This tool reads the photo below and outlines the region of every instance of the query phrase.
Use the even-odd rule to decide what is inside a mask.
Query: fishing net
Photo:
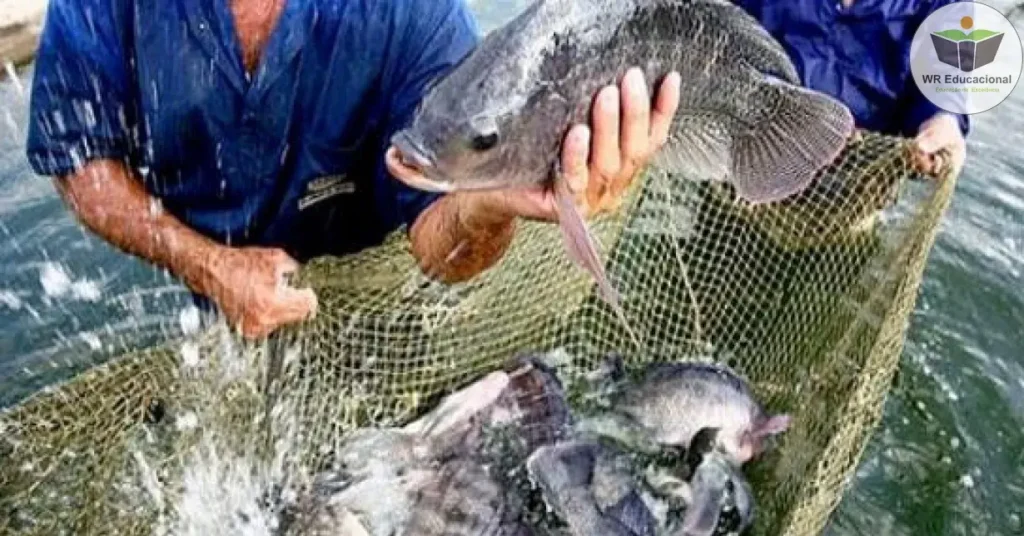
[[[22,534],[79,534],[225,533],[224,526],[269,527],[276,493],[328,464],[348,433],[360,426],[403,424],[435,404],[440,396],[476,380],[521,353],[556,352],[568,373],[584,371],[614,351],[632,364],[712,358],[728,364],[748,379],[770,411],[792,413],[795,422],[773,451],[746,467],[757,496],[756,534],[819,534],[840,500],[880,414],[897,365],[925,263],[956,181],[923,179],[913,171],[906,139],[867,133],[851,144],[805,193],[780,203],[752,206],[737,199],[728,185],[693,182],[652,169],[638,182],[620,211],[594,221],[612,282],[622,294],[629,330],[597,295],[589,277],[569,263],[554,225],[524,222],[510,251],[498,265],[470,283],[449,287],[430,282],[419,273],[401,232],[379,247],[351,257],[315,260],[299,276],[317,290],[321,306],[318,318],[260,344],[242,343],[219,325],[167,345],[131,352],[38,394],[0,416],[0,532]]]

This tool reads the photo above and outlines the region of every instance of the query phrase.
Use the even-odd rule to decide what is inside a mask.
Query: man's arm
[[[295,267],[282,251],[251,248],[235,249],[220,246],[192,230],[171,215],[160,210],[128,163],[137,148],[138,111],[131,66],[130,34],[132,23],[128,0],[50,0],[36,60],[26,153],[35,173],[54,178],[58,191],[85,226],[117,247],[170,270],[196,292],[209,296],[217,303],[233,325],[240,327],[246,336],[258,337],[289,321],[299,319],[316,306],[312,291],[296,291],[279,284],[283,273]]]
[[[196,232],[162,209],[157,201],[147,193],[141,183],[123,163],[112,160],[94,160],[72,175],[55,179],[55,184],[62,197],[81,222],[94,233],[124,252],[140,257],[171,272],[193,291],[213,299],[232,323],[249,337],[265,336],[278,326],[303,320],[316,308],[316,298],[312,291],[292,289],[283,283],[284,274],[297,268],[297,264],[281,250],[258,248],[230,248],[219,244]]]

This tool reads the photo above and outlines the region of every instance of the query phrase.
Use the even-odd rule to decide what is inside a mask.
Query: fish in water
[[[726,181],[742,199],[755,203],[774,202],[805,189],[818,170],[833,161],[853,133],[853,116],[843,104],[825,94],[801,87],[797,72],[781,45],[742,9],[724,0],[537,0],[519,16],[490,34],[453,71],[431,84],[408,127],[396,133],[391,140],[402,162],[417,173],[410,183],[423,190],[444,192],[546,185],[554,190],[560,225],[570,257],[595,277],[604,298],[621,314],[618,296],[607,279],[591,234],[557,168],[562,142],[571,125],[586,122],[597,90],[619,80],[630,66],[640,67],[650,88],[674,70],[681,75],[681,97],[668,142],[654,158],[659,167],[700,180]]]

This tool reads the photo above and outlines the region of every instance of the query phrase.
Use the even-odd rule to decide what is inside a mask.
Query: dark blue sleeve
[[[393,134],[409,125],[428,84],[434,79],[447,73],[476,46],[479,39],[475,20],[462,0],[408,0],[397,3],[403,7],[398,15],[398,44],[392,53],[399,59],[392,63],[394,71],[385,75],[391,80],[386,89],[389,93],[389,109],[378,173],[381,180],[389,181],[390,190],[394,192],[402,223],[410,227],[422,211],[441,195],[413,189],[390,176],[383,162],[383,155]]]
[[[91,160],[101,158],[123,159],[131,156],[130,133],[133,120],[126,36],[131,35],[127,0],[50,0],[35,64],[28,129],[27,156],[34,171],[39,175],[60,176],[75,172]]]
[[[906,86],[908,94],[904,101],[907,105],[902,127],[904,135],[913,137],[918,133],[921,125],[936,114],[944,112],[957,117],[962,132],[966,137],[970,130],[970,120],[967,114],[954,114],[941,109],[926,98],[912,79],[908,79]],[[917,18],[918,23],[914,30],[932,13],[945,6],[961,0],[937,0],[935,1],[922,3],[923,7]],[[907,39],[913,38],[912,32]],[[908,77],[913,77],[912,73],[908,73]]]

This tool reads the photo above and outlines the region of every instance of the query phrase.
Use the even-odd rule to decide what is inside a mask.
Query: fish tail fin
[[[733,183],[739,196],[753,203],[774,202],[798,193],[807,187],[820,170],[835,160],[854,132],[854,119],[848,108],[837,100],[826,94],[762,75],[758,90],[752,95],[756,102],[776,103],[772,109],[763,114],[752,128],[734,138],[731,154]]]
[[[599,255],[594,237],[578,208],[564,178],[558,173],[553,184],[559,223],[565,247],[569,256],[577,265],[591,274],[597,283],[602,299],[611,306],[635,344],[639,347],[640,343],[629,322],[622,307],[619,294],[611,284]]]

